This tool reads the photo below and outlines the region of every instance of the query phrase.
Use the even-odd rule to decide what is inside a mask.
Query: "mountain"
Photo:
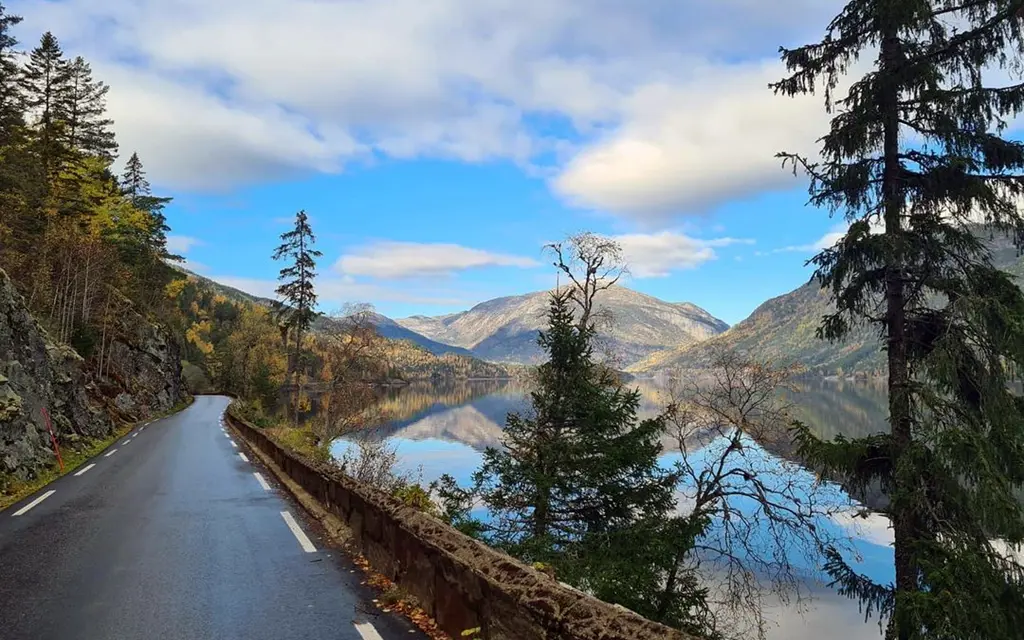
[[[414,316],[396,321],[403,327],[437,342],[470,350],[476,357],[494,362],[522,364],[536,364],[542,360],[543,354],[537,343],[538,331],[545,327],[550,291],[541,291],[523,295],[499,298],[484,302],[465,312],[434,317]],[[611,321],[598,326],[602,349],[611,354],[624,366],[634,363],[656,352],[702,341],[728,330],[728,325],[692,303],[669,303],[618,285],[598,294],[597,309],[608,314]]]
[[[383,337],[393,340],[404,340],[409,341],[423,348],[430,353],[438,356],[448,354],[467,356],[474,355],[467,349],[438,342],[405,327],[390,318],[378,313],[370,313],[369,321],[376,327],[378,333]]]
[[[225,285],[196,273],[176,264],[171,264],[174,268],[187,276],[195,280],[214,292],[223,296],[229,300],[234,302],[259,304],[268,307],[274,304],[274,300],[253,295],[233,287]]]
[[[827,293],[812,281],[787,294],[766,301],[747,318],[723,333],[704,342],[654,353],[628,368],[633,373],[650,373],[667,369],[699,369],[706,365],[712,349],[717,346],[744,351],[780,364],[799,363],[813,372],[831,374],[841,369],[844,374],[856,373],[875,374],[885,370],[885,360],[875,328],[866,326],[855,327],[843,343],[831,343],[817,338],[816,332],[823,316],[833,311]],[[1024,262],[1009,238],[989,234],[986,238],[995,265],[1018,278],[1024,277]],[[979,234],[987,233],[979,228]]]

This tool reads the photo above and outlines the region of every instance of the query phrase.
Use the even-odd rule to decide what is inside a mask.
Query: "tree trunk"
[[[912,442],[911,399],[909,393],[909,370],[905,316],[905,259],[902,232],[902,215],[905,204],[901,185],[901,163],[899,157],[899,90],[896,78],[901,52],[897,34],[892,30],[884,34],[881,46],[881,76],[886,83],[881,100],[884,135],[883,147],[884,167],[882,186],[885,234],[889,241],[885,280],[885,324],[887,337],[888,383],[890,422],[892,439],[893,493],[898,502],[906,499],[905,474],[901,471],[902,461]],[[907,510],[904,502],[904,508],[895,508],[890,515],[893,521],[897,604],[893,614],[895,637],[905,640],[911,637],[911,628],[901,616],[900,596],[908,596],[918,589],[917,565],[911,549],[916,534],[913,514]]]

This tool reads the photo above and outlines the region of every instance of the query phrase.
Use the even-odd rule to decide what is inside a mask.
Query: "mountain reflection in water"
[[[396,446],[401,466],[427,484],[448,472],[461,484],[468,485],[486,447],[501,447],[502,429],[508,413],[529,411],[528,389],[520,383],[497,381],[465,381],[436,385],[420,384],[390,390],[380,405],[388,419],[383,426],[334,443],[334,454],[339,458],[359,437],[377,440],[388,438]],[[807,423],[820,437],[831,438],[840,433],[855,438],[886,429],[887,406],[884,386],[867,382],[813,379],[800,381],[798,392],[787,394],[794,407],[793,417]],[[826,588],[813,585],[814,605],[798,616],[792,605],[766,600],[768,616],[778,625],[769,632],[769,639],[801,640],[821,637],[825,631],[834,640],[876,640],[881,635],[875,620],[865,624],[856,604]],[[886,542],[887,530],[876,522],[857,526],[858,550],[862,555],[861,569],[884,582],[892,568],[892,553]],[[654,417],[669,403],[666,387],[653,380],[639,380],[629,383],[642,391],[640,417]],[[764,448],[772,455],[797,461],[791,447],[769,445]],[[884,504],[885,498],[879,492],[856,498],[871,508]],[[667,437],[663,443],[668,452],[677,451],[676,443]]]
[[[407,464],[423,465],[423,480],[428,483],[445,472],[466,479],[478,463],[480,454],[486,447],[501,447],[502,428],[509,412],[525,412],[529,410],[528,389],[522,383],[489,380],[485,381],[451,381],[441,384],[416,384],[388,390],[380,405],[387,420],[381,427],[359,433],[356,437],[376,440],[390,438]],[[860,437],[886,429],[887,406],[884,387],[875,383],[811,379],[799,381],[797,392],[785,394],[794,405],[794,417],[806,423],[821,437],[830,439],[841,433],[849,437]],[[665,386],[652,380],[640,379],[629,384],[641,390],[640,418],[657,416],[668,403],[669,397]],[[791,449],[770,449],[773,454],[795,460]],[[349,444],[344,439],[335,444],[335,452],[338,456]],[[666,437],[665,448],[674,448],[674,443]],[[440,464],[446,458],[451,458],[451,464]]]

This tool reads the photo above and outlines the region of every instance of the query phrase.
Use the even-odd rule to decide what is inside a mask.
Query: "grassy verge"
[[[63,473],[56,462],[51,466],[39,472],[36,477],[29,480],[12,480],[9,484],[0,479],[0,486],[7,487],[0,495],[0,512],[57,479],[73,471],[98,454],[140,423],[131,423],[118,426],[108,437],[90,440],[78,449],[67,448],[60,451],[64,465]],[[194,401],[191,396],[187,401],[178,404],[166,411],[147,419],[155,420],[170,416],[187,408]]]

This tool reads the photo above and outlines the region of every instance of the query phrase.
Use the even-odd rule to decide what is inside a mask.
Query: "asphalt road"
[[[136,429],[82,467],[0,513],[0,639],[153,639],[170,640],[243,639],[247,640],[424,638],[405,619],[382,613],[369,601],[375,596],[360,584],[361,575],[342,553],[324,546],[317,529],[238,442],[222,431],[221,418],[229,399],[202,395],[191,407],[176,415]]]

